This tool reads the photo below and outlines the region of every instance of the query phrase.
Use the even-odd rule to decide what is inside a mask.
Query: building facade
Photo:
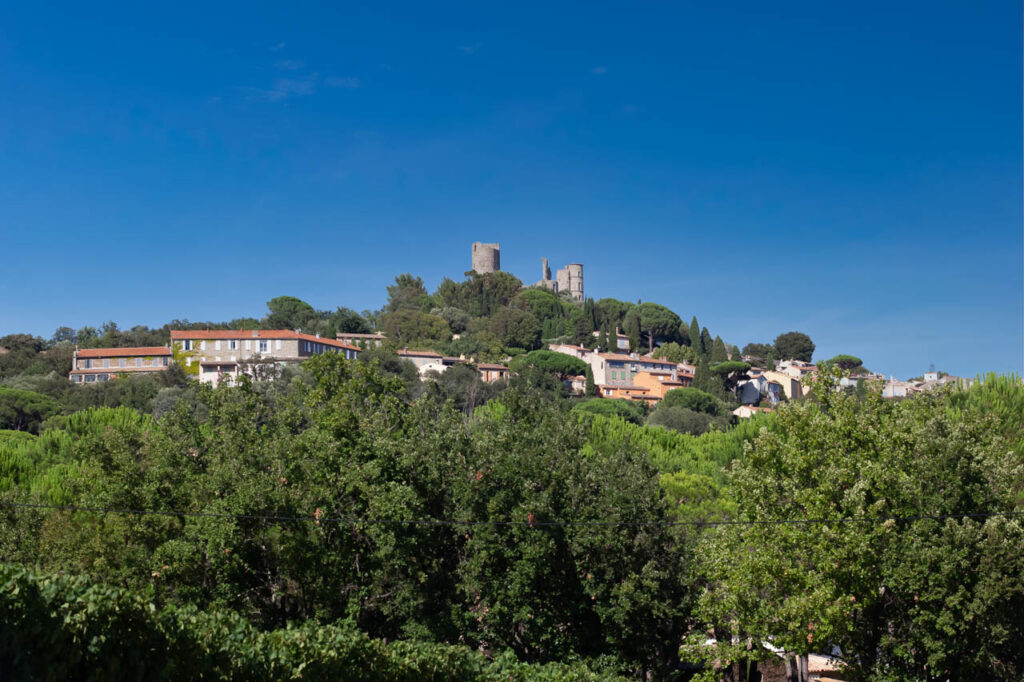
[[[146,375],[164,371],[169,367],[172,356],[171,349],[166,346],[146,347],[77,349],[73,352],[72,369],[69,375],[69,380],[75,383],[92,383],[108,381],[113,378],[128,376]]]
[[[190,372],[195,373],[198,365],[198,379],[203,383],[217,384],[223,380],[235,380],[242,373],[258,377],[264,371],[270,371],[283,365],[299,363],[313,356],[328,352],[339,352],[349,359],[355,359],[360,349],[355,346],[336,340],[289,330],[171,330],[171,346],[176,358],[180,358]]]

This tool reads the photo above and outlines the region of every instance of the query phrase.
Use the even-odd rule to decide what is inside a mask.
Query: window
[[[103,363],[103,367],[105,368],[109,368],[110,364],[109,366],[110,361],[109,358],[104,358]]]
[[[168,366],[169,364],[169,358],[165,357],[163,359],[163,364],[164,366]]]
[[[85,378],[85,382],[88,383],[93,383],[97,380],[96,379],[95,375],[87,375]]]
[[[229,340],[228,343],[228,349],[231,350],[236,350],[237,348],[237,340]]]
[[[101,374],[97,375],[97,381],[104,382],[108,381],[109,379],[109,375],[107,374]]]
[[[90,359],[85,359],[84,364],[84,368],[88,369],[93,367],[92,366],[92,360]]]
[[[204,341],[200,341],[198,345],[199,346],[199,350],[205,350],[207,345],[207,343],[204,339]]]
[[[282,346],[282,342],[279,338],[276,342],[276,348],[277,350],[281,350]]]
[[[182,342],[182,347],[184,351],[191,351],[192,349],[192,340],[188,339],[187,339]]]
[[[124,367],[126,367],[126,358],[121,358],[119,362],[119,366],[123,368]]]
[[[246,340],[245,343],[245,350],[249,351],[250,349],[251,351],[251,340]]]
[[[221,346],[221,344],[220,340],[216,340],[215,343],[215,350],[220,350]]]
[[[305,341],[304,344],[304,348],[307,353],[311,352],[311,345],[309,341]]]
[[[260,340],[259,343],[259,352],[262,353],[266,353],[268,350],[268,341],[264,340]]]
[[[80,375],[75,375],[74,380],[77,383],[81,383],[82,381],[82,376]]]

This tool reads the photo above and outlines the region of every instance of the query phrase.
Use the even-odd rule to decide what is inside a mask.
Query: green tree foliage
[[[596,394],[595,380],[591,366],[588,364],[585,371],[585,383],[584,394],[588,396],[592,396]]]
[[[710,359],[713,348],[713,340],[707,328],[708,327],[703,327],[700,334],[702,353],[703,357]]]
[[[724,405],[714,396],[699,389],[691,387],[685,387],[668,391],[663,400],[659,403],[659,407],[668,406],[685,408],[693,411],[716,416],[727,416],[729,412],[728,407]]]
[[[628,311],[624,320],[624,332],[629,338],[631,352],[639,351],[641,342],[641,320],[639,312],[635,308]]]
[[[532,313],[542,324],[550,320],[559,321],[566,319],[568,305],[549,290],[532,288],[520,291],[511,301],[511,306]]]
[[[696,363],[697,357],[692,348],[675,342],[668,342],[658,347],[653,353],[653,357],[679,363],[681,362]]]
[[[626,314],[635,306],[631,303],[611,298],[603,298],[595,301],[595,312],[599,326],[608,328],[609,333],[614,333],[616,328],[623,329]]]
[[[426,312],[433,307],[431,299],[420,277],[415,277],[409,273],[404,273],[395,277],[395,283],[387,287],[388,299],[383,312],[395,312],[404,310]]]
[[[404,309],[385,314],[383,318],[383,330],[389,340],[403,346],[414,345],[430,345],[450,341],[451,337],[451,331],[447,322],[441,317],[413,310]]]
[[[690,323],[688,331],[688,337],[690,340],[690,345],[697,355],[701,356],[705,354],[705,350],[701,344],[702,344],[700,329],[696,316],[693,316]]]
[[[635,424],[643,424],[646,416],[644,405],[637,401],[621,399],[594,398],[574,404],[572,412],[624,419]]]
[[[866,401],[833,390],[831,380],[812,388],[818,401],[792,404],[780,408],[776,428],[756,440],[750,456],[734,464],[732,478],[741,520],[834,519],[831,523],[733,526],[709,533],[702,554],[712,587],[703,602],[704,615],[713,624],[725,658],[734,658],[729,639],[767,639],[797,655],[841,647],[852,679],[1019,679],[1024,669],[1022,650],[1024,597],[1024,528],[1018,519],[997,516],[936,519],[932,515],[968,515],[1016,511],[1014,482],[1020,479],[1021,463],[983,415],[968,410],[956,415],[947,408],[951,398],[942,392],[904,401],[884,401],[876,391]]]
[[[860,358],[850,355],[844,355],[837,355],[823,363],[826,366],[834,366],[844,371],[850,371],[863,366],[863,362]]]
[[[30,391],[0,387],[0,429],[7,429],[37,433],[40,425],[46,418],[56,413],[58,409],[57,403],[50,397]]]
[[[724,431],[731,421],[727,418],[714,416],[703,412],[699,412],[682,407],[667,405],[659,405],[648,417],[647,423],[652,426],[658,426],[693,435],[700,435],[714,429]]]
[[[502,271],[491,273],[481,274],[471,271],[464,282],[458,283],[446,278],[442,281],[433,297],[438,307],[457,307],[467,312],[474,317],[489,317],[500,308],[509,305],[522,289],[522,281],[510,274]]]
[[[510,370],[518,372],[530,367],[556,375],[563,380],[573,376],[585,375],[589,365],[578,358],[561,353],[545,350],[536,350],[514,358],[510,364]]]
[[[647,342],[648,351],[653,351],[655,346],[662,342],[678,341],[678,331],[682,322],[678,315],[666,307],[655,303],[645,302],[636,307],[639,314],[640,327]]]
[[[298,329],[309,330],[311,322],[318,318],[315,309],[309,304],[295,297],[289,296],[279,296],[267,302],[269,312],[264,321],[265,327],[280,329]]]
[[[797,360],[807,362],[811,361],[815,347],[809,336],[800,332],[792,331],[779,335],[775,340],[774,345],[775,355],[778,359],[789,360]]]
[[[489,329],[501,342],[504,346],[530,350],[539,348],[541,341],[541,326],[537,319],[531,312],[506,307],[498,310],[490,320]]]
[[[716,336],[713,341],[709,361],[713,364],[724,362],[728,359],[728,354],[724,343],[720,337]]]
[[[746,355],[764,360],[770,355],[774,353],[774,347],[772,344],[758,343],[747,343],[742,350],[742,355]]]
[[[450,307],[444,308],[435,308],[430,311],[430,314],[440,317],[448,323],[450,330],[453,334],[460,334],[466,331],[469,327],[472,320],[468,313],[458,308]]]
[[[59,490],[63,503],[79,506],[168,511],[163,517],[0,508],[0,552],[11,561],[38,564],[47,572],[86,567],[96,579],[150,594],[158,602],[247,615],[258,629],[275,628],[296,620],[347,621],[370,637],[463,643],[535,662],[601,657],[611,669],[662,676],[674,668],[691,598],[688,552],[677,527],[635,524],[669,518],[657,474],[640,444],[596,442],[586,424],[528,392],[512,388],[467,418],[450,403],[427,394],[410,403],[401,380],[380,371],[376,362],[351,362],[330,353],[305,362],[303,376],[284,386],[239,383],[238,387],[199,388],[206,414],[197,414],[180,402],[156,422],[125,408],[69,417],[64,438],[52,458],[30,457],[31,472],[2,494],[5,499],[34,500]],[[317,522],[322,518],[475,520],[483,526]],[[227,514],[314,517],[308,522],[176,515],[175,509]],[[601,526],[590,522],[611,518],[630,522],[622,526]],[[568,526],[541,526],[553,520],[569,522]]]
[[[0,668],[13,679],[136,680],[190,679],[264,681],[288,679],[337,679],[355,682],[375,682],[379,680],[445,682],[460,680],[495,682],[536,680],[570,682],[618,678],[605,671],[599,676],[580,663],[535,665],[522,664],[506,654],[491,660],[465,646],[399,640],[388,642],[372,639],[348,624],[326,625],[312,622],[282,630],[261,631],[234,612],[205,613],[195,607],[159,606],[145,596],[81,577],[38,573],[22,568],[0,563],[0,644]]]

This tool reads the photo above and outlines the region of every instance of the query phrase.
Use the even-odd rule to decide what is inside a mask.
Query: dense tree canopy
[[[780,335],[776,338],[774,344],[775,358],[778,360],[798,360],[806,362],[811,362],[815,345],[807,335],[800,332],[792,331]]]
[[[1019,644],[1024,634],[1024,592],[1019,576],[1024,574],[1024,527],[1015,517],[971,515],[1019,510],[1019,493],[1012,488],[1022,463],[978,414],[951,413],[945,395],[933,394],[902,402],[886,401],[876,394],[862,399],[833,391],[830,382],[815,386],[816,401],[782,407],[776,427],[755,441],[750,457],[734,466],[732,475],[742,520],[835,519],[832,523],[751,525],[717,529],[709,538],[703,555],[712,586],[702,605],[725,650],[731,638],[766,640],[800,655],[840,646],[855,679],[1018,679],[1024,670],[1024,656]]]

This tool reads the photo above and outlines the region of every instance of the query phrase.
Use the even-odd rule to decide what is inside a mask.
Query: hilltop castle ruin
[[[583,265],[578,263],[571,263],[556,272],[553,280],[547,258],[542,258],[542,278],[535,286],[546,288],[556,293],[567,292],[573,300],[580,302],[584,300],[583,277]],[[490,243],[474,242],[472,246],[472,270],[480,274],[494,273],[501,270],[500,263],[500,243]]]
[[[569,264],[556,272],[556,277],[553,281],[547,258],[542,258],[542,278],[536,285],[550,289],[556,293],[568,292],[574,301],[580,302],[584,301],[583,278],[583,265],[576,263]]]
[[[500,244],[496,243],[491,244],[487,244],[480,242],[474,242],[472,246],[472,269],[480,274],[492,273],[500,270]]]

